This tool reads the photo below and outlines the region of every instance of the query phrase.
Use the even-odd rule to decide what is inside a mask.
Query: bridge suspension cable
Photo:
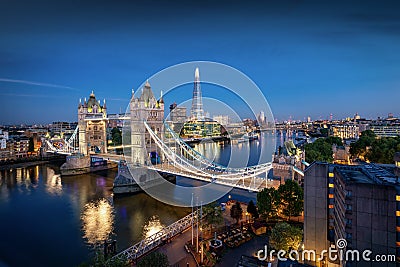
[[[154,141],[160,148],[164,153],[167,158],[172,161],[173,164],[187,171],[196,175],[203,176],[208,178],[226,180],[241,180],[254,177],[266,172],[272,167],[271,163],[262,164],[245,168],[226,168],[221,174],[216,170],[209,170],[208,167],[213,163],[208,160],[204,158],[199,152],[195,153],[192,148],[188,149],[188,145],[180,139],[175,139],[176,135],[177,134],[173,135],[175,141],[177,141],[182,148],[193,156],[200,161],[200,164],[204,164],[205,168],[201,169],[190,163],[189,160],[177,154],[168,146],[156,135],[148,124],[144,121],[145,129],[149,132],[150,136]],[[211,171],[207,173],[205,170]]]

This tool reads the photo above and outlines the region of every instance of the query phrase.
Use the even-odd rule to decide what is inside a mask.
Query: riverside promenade
[[[163,253],[167,255],[169,260],[170,266],[177,267],[194,267],[198,265],[191,254],[185,250],[185,243],[191,240],[191,226],[182,233],[176,236],[168,243],[163,245],[155,250],[157,252]]]

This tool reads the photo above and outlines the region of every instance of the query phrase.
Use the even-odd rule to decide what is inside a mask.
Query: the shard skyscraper
[[[192,102],[191,113],[191,119],[193,120],[200,121],[204,121],[204,114],[202,100],[202,96],[200,84],[199,69],[200,68],[196,68],[195,73],[194,85]]]

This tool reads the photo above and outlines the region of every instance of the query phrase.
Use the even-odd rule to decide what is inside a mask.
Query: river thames
[[[144,237],[150,235],[190,213],[191,209],[171,206],[160,202],[143,193],[128,196],[116,197],[112,195],[112,184],[118,170],[110,170],[100,173],[93,173],[79,176],[61,177],[59,173],[60,163],[39,165],[23,168],[17,168],[0,171],[0,266],[75,266],[90,259],[93,255],[94,247],[101,247],[105,239],[117,239],[117,251],[122,250],[139,241]],[[260,140],[251,142],[232,144],[199,144],[197,149],[216,161],[222,163],[226,163],[230,154],[239,154],[243,151],[250,151],[250,157],[248,165],[254,165],[259,161],[260,147],[260,142],[267,143],[268,154],[275,149],[275,142],[271,141],[276,135],[267,136],[262,134]],[[246,202],[256,199],[256,194],[245,190],[233,189],[229,194],[234,199]],[[188,186],[199,186],[202,182],[181,177],[177,177],[177,184]],[[228,200],[228,193],[219,201],[223,202]]]

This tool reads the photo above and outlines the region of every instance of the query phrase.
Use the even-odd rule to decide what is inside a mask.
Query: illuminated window
[[[400,217],[400,211],[396,211],[396,216]]]
[[[332,205],[331,203],[329,206],[329,209],[333,209],[334,207],[333,203]]]
[[[334,174],[330,172],[329,175],[330,178],[333,178],[334,176]]]
[[[334,188],[334,184],[330,183],[329,184],[329,188]]]
[[[329,198],[331,199],[334,198],[333,194],[329,194]]]
[[[396,201],[400,201],[400,195],[396,195]]]

